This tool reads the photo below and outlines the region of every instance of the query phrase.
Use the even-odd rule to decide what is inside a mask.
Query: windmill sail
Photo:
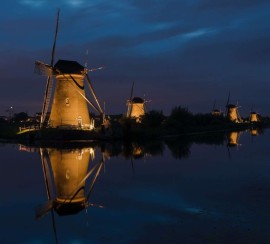
[[[48,117],[47,114],[50,103],[51,96],[53,85],[52,74],[50,74],[47,79],[46,87],[45,92],[43,105],[42,110],[41,119],[40,123],[43,127],[45,120],[46,122]],[[58,32],[59,18],[60,11],[58,8],[56,22],[56,27],[55,32],[53,45],[52,50],[50,68],[49,70],[52,70],[53,65],[54,61],[54,56],[56,44],[57,36]],[[40,65],[40,67],[44,68],[44,65]],[[45,66],[46,68],[46,65]]]

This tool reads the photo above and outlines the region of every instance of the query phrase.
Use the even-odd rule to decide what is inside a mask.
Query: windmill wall
[[[227,116],[229,119],[230,120],[234,122],[241,122],[241,119],[238,113],[237,108],[235,105],[234,107],[230,107],[228,108],[228,112]]]
[[[249,117],[250,122],[258,122],[259,120],[257,113],[253,112],[250,114],[250,119]]]
[[[86,129],[91,129],[92,127],[90,124],[90,118],[87,103],[83,96],[85,96],[84,85],[83,81],[84,75],[76,74],[62,74],[56,76],[56,86],[52,106],[51,113],[49,121],[50,126],[55,128],[58,127],[72,127]]]
[[[128,108],[127,117],[134,118],[138,119],[145,115],[144,103],[140,103],[128,102]]]

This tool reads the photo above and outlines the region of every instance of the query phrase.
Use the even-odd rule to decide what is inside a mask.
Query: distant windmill
[[[54,57],[57,35],[58,31],[59,13],[59,9],[57,13],[56,27],[50,65],[44,63],[40,61],[35,61],[36,71],[47,76],[47,80],[43,105],[40,123],[41,127],[48,126],[56,128],[60,127],[90,129],[94,128],[93,120],[90,119],[87,103],[97,112],[104,117],[104,113],[100,105],[97,97],[87,72],[103,68],[103,67],[88,70],[76,61],[64,60],[59,60],[54,65]],[[95,101],[96,105],[86,98],[84,86],[84,80],[85,80]],[[54,76],[55,78],[55,88],[50,116],[48,113],[49,107],[51,103],[51,96],[54,85]]]
[[[221,116],[222,115],[222,111],[216,108],[216,101],[214,101],[213,107],[211,113],[213,116]]]
[[[225,114],[228,119],[233,122],[239,123],[242,122],[242,119],[238,111],[239,106],[237,105],[239,104],[236,105],[228,103],[230,102],[230,91],[229,93],[226,105],[226,112]]]
[[[130,98],[127,102],[128,109],[127,112],[127,116],[128,118],[132,118],[136,119],[136,122],[141,122],[142,116],[146,115],[145,114],[145,100],[139,97],[133,97],[134,82],[133,81],[131,92]]]
[[[259,122],[260,121],[260,117],[258,113],[257,115],[257,113],[253,111],[254,112],[251,112],[249,117],[249,121],[253,123],[255,122]]]
[[[249,117],[249,121],[252,123],[260,122],[260,115],[253,110],[253,106],[252,105],[251,111]]]

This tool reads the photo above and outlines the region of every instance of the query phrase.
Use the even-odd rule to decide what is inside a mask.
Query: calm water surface
[[[182,140],[181,142],[174,141],[164,144],[156,142],[142,146],[133,144],[126,147],[116,144],[107,144],[100,147],[89,146],[82,148],[40,148],[31,149],[22,145],[12,144],[0,144],[1,163],[0,178],[0,224],[0,243],[270,243],[270,130],[266,130],[260,136],[252,136],[249,131],[234,135],[221,143],[218,139],[211,142],[200,140],[195,142]]]

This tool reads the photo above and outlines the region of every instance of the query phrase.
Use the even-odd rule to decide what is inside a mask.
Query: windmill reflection
[[[229,133],[227,146],[230,147],[236,147],[240,145],[238,142],[239,142],[239,140],[241,132],[237,131],[234,131]]]
[[[89,200],[92,190],[105,160],[103,157],[100,162],[90,167],[90,161],[93,162],[95,156],[93,148],[73,149],[65,149],[47,148],[49,149],[42,148],[40,152],[43,170],[47,193],[48,201],[37,209],[36,214],[36,218],[40,218],[49,211],[54,209],[59,215],[66,215],[75,214],[86,208],[90,205]],[[89,178],[90,182],[88,187],[86,186],[86,182]],[[87,187],[89,191],[86,191]]]
[[[263,130],[260,128],[251,128],[250,131],[251,136],[259,136],[259,135],[263,134]]]

